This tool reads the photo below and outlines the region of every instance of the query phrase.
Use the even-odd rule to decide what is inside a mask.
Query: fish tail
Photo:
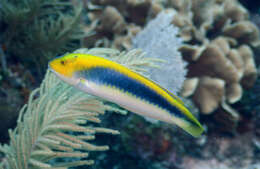
[[[194,137],[198,137],[203,133],[204,129],[200,123],[193,115],[188,109],[185,108],[181,110],[185,117],[183,118],[179,118],[173,117],[173,119],[172,120],[180,127]]]
[[[198,137],[202,135],[200,134],[202,134],[204,130],[202,126],[199,124],[200,125],[196,124],[187,122],[185,122],[181,125],[179,125],[180,127],[194,137]]]

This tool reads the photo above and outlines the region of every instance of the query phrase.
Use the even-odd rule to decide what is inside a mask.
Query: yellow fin
[[[188,123],[188,124],[181,126],[182,129],[183,127],[183,129],[194,137],[198,137],[201,136],[202,132],[203,134],[204,128],[200,125],[193,125]]]
[[[191,122],[187,121],[187,120],[176,117],[172,117],[174,118],[172,120],[181,128],[187,132],[191,135],[195,137],[198,137],[203,133],[204,129],[198,120],[192,115],[192,118],[189,119],[193,122]]]

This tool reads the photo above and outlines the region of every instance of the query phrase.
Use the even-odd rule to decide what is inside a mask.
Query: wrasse
[[[203,128],[199,122],[185,106],[181,100],[176,96],[147,78],[133,71],[126,67],[108,59],[101,57],[85,54],[75,53],[71,53],[53,60],[49,62],[49,68],[59,77],[66,82],[87,93],[99,97],[117,104],[126,109],[140,115],[152,118],[172,124],[176,124],[193,136],[196,137],[200,136],[203,131]]]

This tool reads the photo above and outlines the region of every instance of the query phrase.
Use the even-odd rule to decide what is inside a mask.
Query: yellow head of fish
[[[66,55],[63,56],[59,57],[58,57],[54,59],[49,62],[49,68],[54,72],[67,77],[72,77],[73,74],[76,66],[77,64],[77,60],[78,56],[74,54],[70,54]]]
[[[62,79],[68,83],[74,85],[78,83],[79,79],[74,77],[76,71],[81,67],[80,64],[80,54],[72,53],[71,53],[54,59],[49,62],[49,67],[52,72],[53,72]]]

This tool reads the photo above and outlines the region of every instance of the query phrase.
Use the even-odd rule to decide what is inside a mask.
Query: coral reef
[[[49,168],[62,167],[66,168],[75,166],[92,165],[95,161],[86,159],[91,151],[101,151],[108,150],[108,146],[97,146],[89,141],[95,139],[95,134],[100,133],[120,134],[117,130],[100,127],[95,125],[101,122],[99,116],[104,114],[106,110],[125,114],[126,112],[112,105],[103,103],[103,101],[82,92],[64,83],[48,70],[46,76],[42,83],[40,88],[35,89],[30,95],[28,103],[24,105],[19,114],[17,122],[17,127],[13,130],[9,130],[10,144],[0,145],[0,150],[5,156],[0,166],[0,168]],[[118,62],[127,66],[140,73],[151,67],[156,65],[156,60],[149,58],[142,58],[144,56],[140,50],[133,50],[127,53],[111,49],[93,48],[95,49],[79,49],[74,52],[86,53],[100,56],[109,57],[113,60],[117,60]],[[63,159],[61,160],[54,160],[56,159]]]
[[[127,116],[127,121],[125,117],[111,116],[106,119],[106,127],[113,125],[120,130],[121,138],[110,139],[111,144],[114,143],[119,143],[112,147],[107,153],[109,156],[109,160],[100,154],[97,155],[97,159],[99,159],[94,167],[96,169],[109,167],[112,168],[124,169],[133,168],[144,169],[148,168],[155,169],[164,169],[175,168],[179,169],[196,168],[208,169],[210,168],[219,169],[223,167],[223,169],[248,169],[260,163],[259,158],[260,152],[259,145],[259,137],[254,136],[254,130],[251,130],[233,137],[227,136],[220,136],[219,134],[205,135],[198,139],[192,138],[176,128],[160,123],[154,123],[152,124],[140,117],[135,115]],[[259,125],[257,122],[253,125]],[[247,122],[252,124],[255,122]],[[256,121],[260,119],[257,117]]]
[[[151,0],[139,1],[105,1],[95,0],[88,3],[88,16],[90,25],[86,26],[86,30],[90,34],[85,41],[85,45],[88,46],[113,47],[122,50],[128,50],[132,48],[132,38],[136,36],[137,33],[141,30],[141,26],[144,25],[150,9]]]
[[[259,53],[259,29],[249,20],[251,13],[236,0],[186,0],[182,1],[174,0],[117,1],[105,0],[93,0],[88,7],[88,16],[90,24],[86,26],[86,31],[92,32],[85,41],[85,45],[113,47],[119,49],[131,49],[134,43],[132,41],[149,21],[164,9],[169,8],[176,11],[177,17],[171,22],[180,29],[180,36],[185,44],[179,50],[184,58],[188,63],[188,78],[185,80],[182,95],[191,98],[200,110],[202,121],[206,123],[207,135],[196,141],[186,137],[175,130],[161,128],[160,124],[144,124],[146,121],[137,117],[128,116],[133,125],[124,122],[120,123],[110,116],[109,121],[114,124],[118,124],[120,128],[125,128],[120,132],[124,139],[115,141],[121,141],[119,145],[111,149],[110,154],[122,152],[120,156],[114,156],[112,161],[99,161],[100,166],[105,167],[109,164],[116,168],[145,168],[215,168],[238,168],[249,169],[259,165],[259,126],[257,122],[259,118],[258,87],[254,84],[257,78],[256,64],[259,59],[255,58]],[[114,8],[110,19],[114,24],[113,18],[120,18],[120,23],[122,30],[115,29],[113,23],[108,30],[100,20],[105,8]],[[168,145],[168,135],[173,136]],[[133,15],[130,9],[138,11]],[[169,149],[162,151],[164,146]],[[160,27],[160,23],[153,27]],[[121,159],[118,165],[117,158]],[[259,23],[258,17],[255,22]],[[157,152],[165,152],[161,154]]]
[[[6,142],[8,139],[8,128],[15,126],[17,117],[18,117],[19,111],[19,110],[22,106],[24,104],[28,101],[28,97],[31,90],[32,90],[37,86],[38,86],[36,78],[31,74],[30,70],[29,70],[20,63],[15,63],[17,64],[12,64],[7,67],[6,71],[3,70],[5,69],[0,69],[1,78],[0,83],[0,113],[1,111],[0,120],[1,118],[0,129],[1,134],[0,138],[0,142]]]
[[[5,50],[7,58],[14,57],[25,62],[23,64],[34,63],[28,66],[37,66],[39,73],[46,69],[46,64],[49,59],[58,54],[63,53],[69,50],[73,50],[79,46],[79,40],[85,36],[81,28],[80,20],[82,9],[80,5],[75,6],[70,1],[66,2],[59,0],[54,1],[50,0],[45,1],[39,0],[24,0],[20,1],[12,0],[1,0],[0,17],[1,24],[0,31],[1,39],[0,44]]]
[[[243,88],[247,89],[252,87],[257,77],[257,72],[254,60],[254,55],[253,50],[259,48],[259,32],[256,26],[248,20],[249,16],[248,11],[240,4],[236,0],[226,1],[209,1],[198,0],[194,1],[184,1],[180,5],[172,1],[173,4],[178,5],[179,15],[173,22],[180,27],[181,31],[186,43],[180,50],[184,58],[189,62],[188,71],[188,76],[187,80],[184,84],[182,95],[186,97],[191,96],[202,114],[210,114],[215,111],[223,113],[218,113],[218,119],[233,119],[231,125],[235,126],[239,119],[239,113],[234,110],[230,105],[235,103],[240,100],[243,94]],[[187,2],[189,5],[189,9],[187,9]],[[202,7],[203,10],[201,10],[198,6]],[[183,24],[188,21],[189,24]],[[183,17],[186,19],[178,19]]]
[[[234,123],[239,122],[239,113],[234,110],[231,105],[239,101],[243,95],[243,90],[251,88],[254,84],[257,77],[257,73],[254,59],[255,51],[259,50],[260,45],[259,36],[259,31],[255,24],[249,20],[249,12],[236,0],[212,0],[208,1],[204,0],[189,0],[179,1],[175,0],[153,1],[148,0],[144,1],[115,1],[103,1],[95,0],[89,6],[89,17],[91,25],[87,26],[87,30],[93,33],[85,43],[89,45],[115,47],[119,49],[131,49],[132,44],[136,42],[131,42],[140,31],[143,25],[165,8],[169,8],[176,11],[176,15],[173,20],[172,23],[180,29],[180,36],[185,44],[179,49],[183,57],[188,63],[188,71],[187,78],[184,84],[182,95],[184,97],[191,97],[198,107],[202,114],[210,114],[214,112],[223,112],[223,116],[232,118]],[[109,30],[102,22],[102,17],[105,11],[110,11],[110,15],[111,25]],[[114,28],[116,18],[120,18],[117,24],[121,25],[121,30]],[[137,12],[133,15],[130,9],[135,9]],[[153,27],[161,27],[159,23]],[[95,39],[97,43],[91,43]],[[142,19],[144,16],[148,21]],[[142,9],[141,14],[138,9]]]
[[[1,136],[1,141],[5,142],[7,134],[8,128],[14,125],[20,109],[22,105],[26,103],[29,95],[30,91],[38,86],[43,77],[45,71],[47,67],[47,61],[58,54],[74,49],[80,45],[80,39],[85,36],[81,26],[81,19],[82,7],[69,1],[67,2],[60,0],[48,0],[44,1],[40,0],[23,0],[19,1],[15,0],[1,0],[0,9],[0,64],[1,62],[0,71],[2,79],[0,83],[0,103],[1,120],[3,121],[0,126]]]
[[[95,138],[94,134],[101,132],[105,133],[118,134],[118,131],[92,126],[91,122],[96,123],[100,123],[98,116],[105,113],[103,112],[110,107],[105,107],[101,101],[77,91],[71,87],[57,79],[54,75],[48,72],[40,88],[34,90],[31,94],[28,103],[21,109],[17,123],[17,127],[13,130],[9,132],[10,140],[11,138],[10,145],[4,145],[0,147],[0,149],[6,156],[1,166],[5,168],[20,168],[43,168],[79,166],[80,165],[89,165],[93,164],[93,160],[81,160],[70,162],[62,162],[54,164],[49,163],[50,159],[61,158],[85,158],[89,155],[85,151],[103,151],[108,149],[108,146],[98,146],[88,143],[89,141]],[[86,126],[80,125],[87,123],[91,123]]]
[[[172,20],[176,14],[174,10],[167,10],[158,14],[156,18],[150,21],[143,30],[138,33],[137,36],[132,39],[134,48],[138,48],[142,49],[145,53],[146,57],[157,58],[163,60],[158,64],[159,68],[154,68],[149,70],[148,74],[149,74],[151,79],[159,84],[168,90],[172,93],[176,95],[181,89],[187,73],[186,66],[186,62],[182,58],[181,54],[178,50],[182,45],[182,39],[177,36],[179,32],[178,28],[171,24]],[[173,72],[177,72],[176,74],[172,75]]]
[[[18,116],[19,108],[21,108],[23,104],[23,100],[20,92],[16,89],[9,89],[3,90],[3,88],[0,88],[0,96],[1,94],[0,103],[0,111],[1,109],[0,117],[1,121],[0,126],[0,133],[1,131],[0,141],[3,142],[8,139],[8,129],[15,125],[16,120]]]
[[[106,168],[109,166],[109,168],[127,169],[133,168],[144,169],[148,168],[154,169],[158,169],[179,168],[182,162],[182,158],[186,156],[200,157],[201,143],[188,135],[183,133],[182,131],[170,125],[166,125],[163,123],[154,123],[152,124],[143,118],[134,114],[132,115],[128,115],[127,119],[120,117],[111,116],[107,118],[112,124],[108,124],[108,121],[106,127],[113,125],[118,129],[120,129],[120,136],[114,139],[110,139],[110,143],[118,143],[113,147],[105,154],[109,155],[109,161],[108,158],[103,159],[101,154],[97,154],[96,159],[99,159],[94,167],[95,169]]]
[[[184,16],[183,12],[179,12],[180,17],[178,17],[173,21],[175,25],[180,25],[181,30],[186,38],[187,45],[183,46],[180,50],[183,54],[184,58],[189,62],[188,77],[201,79],[205,77],[216,78],[223,81],[224,84],[221,99],[215,99],[216,103],[211,106],[204,102],[203,100],[208,100],[206,95],[200,96],[200,92],[196,92],[196,86],[202,93],[203,91],[202,87],[193,84],[188,84],[192,81],[187,81],[185,85],[189,86],[193,85],[193,89],[184,86],[195,92],[184,91],[183,93],[189,92],[188,96],[194,94],[194,101],[196,102],[202,113],[211,113],[217,109],[221,104],[222,99],[223,99],[232,104],[240,100],[242,93],[242,87],[247,88],[252,87],[257,76],[257,72],[255,66],[251,47],[258,47],[259,45],[258,30],[255,25],[248,20],[248,11],[236,1],[206,1],[197,1],[185,1],[186,3],[178,4],[179,11],[186,11]],[[203,7],[203,10],[198,10],[197,6]],[[189,21],[190,24],[184,24],[183,21]],[[185,20],[179,19],[181,16],[186,18]],[[210,89],[218,89],[217,85]],[[187,3],[190,7],[187,11]]]
[[[260,54],[259,41],[259,31],[260,23],[258,2],[239,0],[207,0],[100,0],[84,1],[87,10],[78,7],[76,1],[53,0],[2,0],[0,6],[0,59],[1,63],[0,72],[0,105],[1,137],[5,136],[2,131],[14,125],[14,120],[21,105],[27,103],[19,117],[17,127],[10,131],[11,140],[9,145],[0,145],[0,168],[20,168],[28,164],[30,168],[49,167],[66,168],[71,166],[96,163],[90,167],[94,169],[109,168],[125,169],[130,168],[146,169],[191,168],[255,169],[260,167],[260,132],[259,79],[257,75],[256,65],[260,63],[259,57],[254,57]],[[156,17],[161,11],[165,12],[166,7],[175,12],[175,16],[171,23],[178,27],[172,35],[179,31],[184,44],[179,48],[179,41],[175,41],[161,32],[157,34],[158,29],[164,22],[157,22],[154,26],[152,37],[165,39],[172,44],[173,48],[169,44],[158,46],[167,48],[158,51],[154,46],[148,46],[146,51],[147,55],[137,50],[122,53],[113,49],[81,49],[76,52],[89,52],[96,55],[107,57],[129,67],[135,71],[152,77],[146,72],[158,68],[161,62],[160,57],[164,51],[172,51],[170,55],[179,57],[178,48],[188,65],[180,75],[187,74],[181,95],[192,99],[199,110],[193,107],[189,109],[204,123],[206,134],[198,139],[193,139],[178,129],[158,122],[150,123],[144,119],[131,113],[127,117],[112,112],[128,113],[113,104],[101,101],[82,94],[59,81],[49,71],[42,85],[43,90],[36,89],[28,99],[29,91],[38,85],[40,77],[32,75],[36,68],[44,67],[48,59],[73,48],[80,44],[79,40],[85,36],[82,44],[86,47],[109,47],[124,50],[132,49],[139,42],[149,36],[149,32],[144,36],[139,36],[149,21]],[[30,143],[38,136],[36,132],[44,128],[42,118],[52,119],[53,114],[57,115],[54,121],[60,118],[78,125],[77,129],[85,130],[85,133],[66,130],[55,124],[54,129],[48,130],[32,148]],[[78,111],[65,117],[63,109],[75,103],[72,111]],[[250,3],[255,13],[254,17],[239,1],[245,5]],[[75,153],[73,148],[83,144],[88,146],[80,148],[87,150]],[[66,135],[82,141],[80,143],[61,137]],[[116,137],[101,132],[118,134],[119,129],[122,136]],[[78,116],[85,108],[92,109],[87,113]],[[155,53],[157,59],[145,57]],[[91,150],[108,150],[104,153]],[[89,106],[89,102],[93,103],[98,107]],[[95,146],[98,145],[111,145],[109,151],[107,146]],[[85,22],[82,30],[80,20]],[[46,86],[56,86],[53,90]],[[51,111],[50,108],[57,108],[57,111]],[[77,168],[90,168],[86,165]],[[83,106],[80,110],[74,107]],[[180,88],[182,82],[175,87]],[[30,65],[25,68],[28,60]],[[93,113],[93,108],[99,112]],[[29,147],[31,151],[24,151]],[[102,114],[107,109],[108,113]],[[81,20],[82,10],[84,14]],[[28,144],[20,144],[28,141]],[[138,39],[137,43],[132,40]],[[55,159],[48,163],[51,158]],[[250,20],[254,21],[256,26]]]
[[[255,164],[259,164],[259,138],[255,137],[252,130],[249,132],[232,137],[213,135],[204,136],[199,139],[192,138],[176,128],[160,123],[154,123],[152,124],[140,117],[135,115],[130,115],[125,122],[125,117],[118,117],[115,120],[115,116],[107,118],[106,119],[111,123],[119,129],[120,128],[121,137],[109,140],[113,143],[119,143],[113,147],[105,154],[109,154],[109,160],[104,159],[101,155],[96,157],[100,160],[96,163],[95,168],[105,168],[109,166],[112,168],[116,167],[119,169],[131,168],[135,167],[139,169],[151,168],[154,169],[163,169],[176,168],[180,169],[195,168],[201,168],[205,169],[212,168],[218,169],[222,167],[225,169],[247,169]],[[120,163],[118,160],[120,157]]]

